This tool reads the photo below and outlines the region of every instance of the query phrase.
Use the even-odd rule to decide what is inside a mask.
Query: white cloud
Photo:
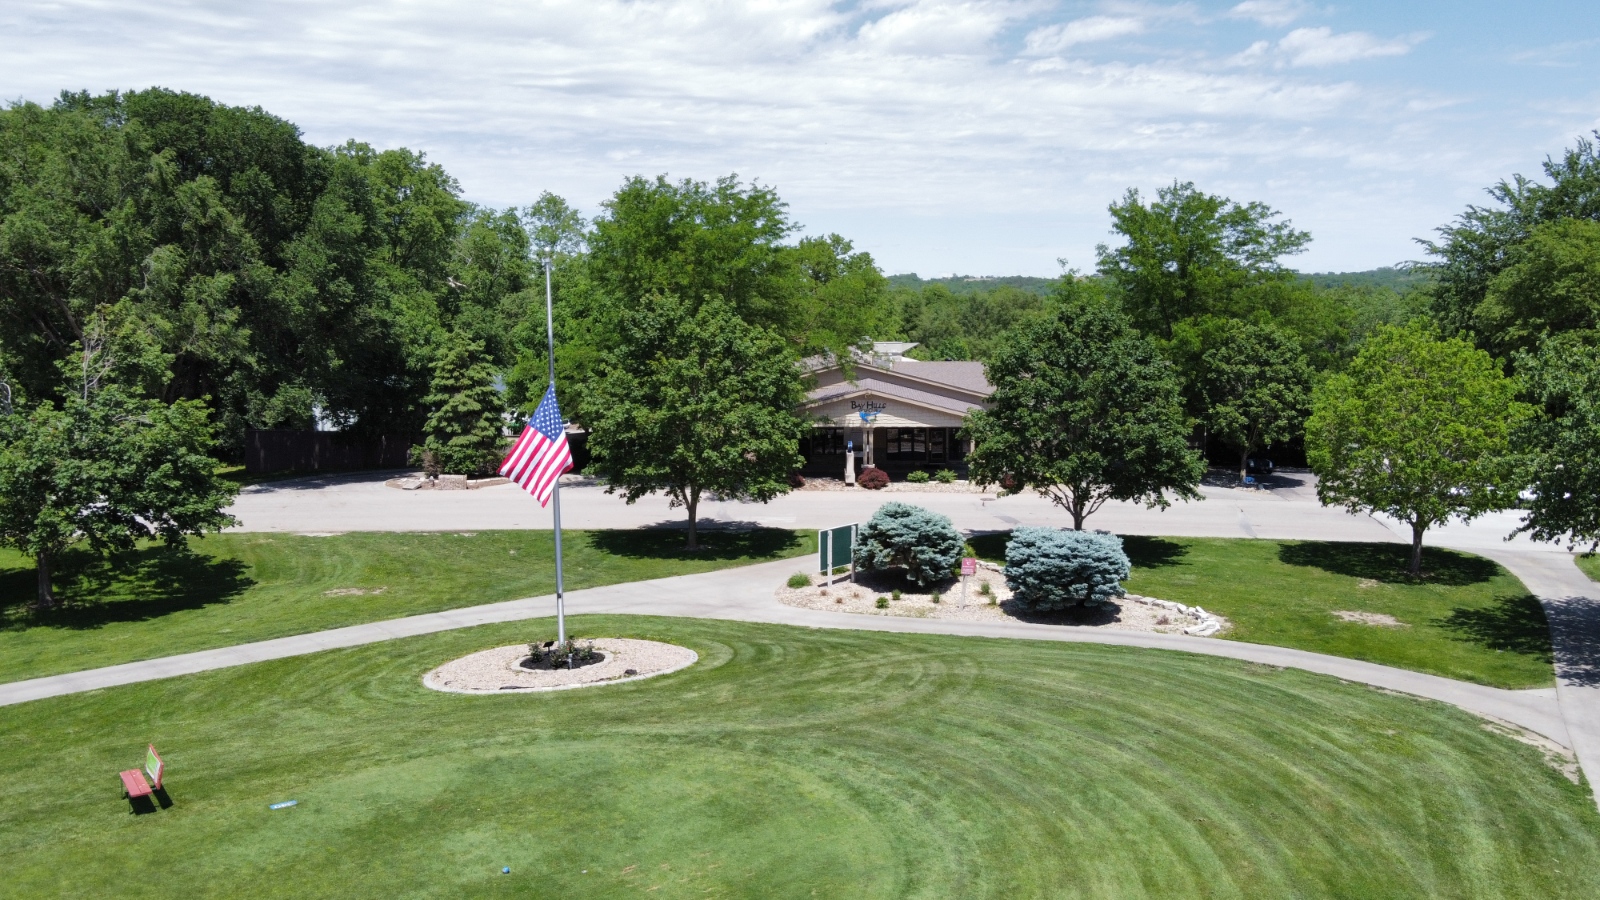
[[[848,3],[843,0],[486,0],[482,3],[276,0],[234,5],[201,0],[8,0],[0,14],[8,40],[0,64],[5,96],[47,102],[62,89],[140,88],[156,84],[266,109],[303,127],[309,140],[326,146],[351,138],[426,151],[460,180],[470,200],[504,207],[553,190],[591,211],[629,174],[708,178],[733,172],[774,184],[811,231],[838,230],[900,272],[917,267],[1048,274],[1063,253],[1082,266],[1106,230],[1105,205],[1131,184],[1149,188],[1182,176],[1239,199],[1265,199],[1311,227],[1329,195],[1367,198],[1348,217],[1356,243],[1394,238],[1389,263],[1410,251],[1407,241],[1460,210],[1414,200],[1429,179],[1471,177],[1465,199],[1502,171],[1479,174],[1449,152],[1487,158],[1482,142],[1439,138],[1440,120],[1407,111],[1418,94],[1402,81],[1366,88],[1308,67],[1387,51],[1370,35],[1352,49],[1345,34],[1264,44],[1254,67],[1222,71],[1189,43],[1133,49],[1110,61],[1006,56],[1012,34],[1036,54],[1136,34],[1154,46],[1161,22],[1197,15],[1191,7],[1100,7],[1100,15],[1053,23],[1033,0],[992,0]],[[1419,211],[1420,225],[1395,218],[1395,209]]]
[[[1288,24],[1299,18],[1309,9],[1309,5],[1299,0],[1244,0],[1229,10],[1229,16],[1233,18],[1253,20],[1268,27],[1280,27]]]
[[[1144,20],[1131,16],[1093,16],[1035,29],[1027,35],[1025,41],[1026,52],[1032,55],[1048,55],[1057,53],[1077,44],[1106,40],[1142,33],[1145,29]]]
[[[947,2],[943,0],[920,0],[860,26],[859,37],[863,43],[892,52],[949,54],[981,52],[1006,23],[1025,11],[1014,5],[991,2]]]
[[[1424,39],[1426,35],[1410,35],[1388,40],[1381,39],[1364,32],[1333,33],[1329,27],[1323,26],[1294,29],[1278,42],[1278,49],[1293,67],[1310,67],[1332,65],[1372,58],[1404,55]]]

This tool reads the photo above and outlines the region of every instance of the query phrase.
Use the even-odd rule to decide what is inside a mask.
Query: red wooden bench
[[[161,788],[164,772],[164,764],[153,745],[147,745],[147,756],[144,770],[137,769],[127,770],[119,773],[126,795],[130,800],[148,797]]]

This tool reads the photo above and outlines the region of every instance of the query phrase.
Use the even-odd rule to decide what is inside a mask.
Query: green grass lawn
[[[62,608],[47,614],[32,613],[36,578],[30,561],[11,551],[0,551],[0,683],[403,616],[554,593],[552,533],[540,531],[487,531],[472,533],[353,533],[321,538],[263,533],[229,533],[190,542],[195,552],[174,554],[153,547],[107,565],[78,552],[64,558],[56,582]],[[564,532],[564,581],[567,590],[706,571],[816,551],[814,534],[760,528],[746,533],[711,532],[704,536],[705,551],[684,553],[681,530]]]
[[[1425,580],[1416,583],[1403,573],[1409,548],[1402,545],[1128,536],[1123,539],[1134,568],[1128,591],[1206,608],[1232,621],[1228,639],[1292,647],[1420,671],[1505,688],[1545,687],[1553,683],[1552,655],[1547,624],[1540,604],[1515,577],[1490,560],[1448,550],[1425,548]],[[1405,626],[1393,627],[1346,622],[1333,615],[1335,610],[1389,614]],[[975,537],[971,542],[980,555],[1003,562],[1005,534]]]
[[[1301,672],[1168,652],[1019,641],[849,632],[678,619],[575,617],[576,633],[660,639],[694,647],[702,661],[686,671],[648,681],[554,694],[475,697],[434,693],[419,684],[424,671],[463,654],[544,635],[549,621],[487,626],[8,707],[0,717],[0,896],[290,897],[485,896],[595,897],[1256,898],[1262,897],[1443,898],[1600,896],[1600,817],[1586,791],[1545,764],[1540,753],[1456,709]],[[114,773],[139,763],[148,740],[167,758],[170,807],[132,816]]]
[[[1577,556],[1576,561],[1579,568],[1592,580],[1600,582],[1600,554],[1592,553],[1587,553]]]

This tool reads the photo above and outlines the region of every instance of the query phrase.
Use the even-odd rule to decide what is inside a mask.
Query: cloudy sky
[[[1109,239],[1106,206],[1131,186],[1147,193],[1178,178],[1236,199],[1267,201],[1315,237],[1296,267],[1309,271],[1364,269],[1419,257],[1414,242],[1482,196],[1482,187],[1514,172],[1536,174],[1539,162],[1600,125],[1600,15],[1586,2],[1348,2],[1332,5],[1286,0],[1160,4],[1031,0],[754,0],[750,2],[504,2],[264,0],[247,4],[188,0],[9,0],[0,7],[0,98],[47,102],[61,90],[165,86],[266,109],[296,123],[318,145],[355,140],[422,150],[456,176],[471,201],[521,206],[548,189],[592,213],[628,174],[711,179],[731,172],[776,186],[808,233],[841,232],[892,272],[1054,275],[1058,258],[1092,269],[1094,244]]]

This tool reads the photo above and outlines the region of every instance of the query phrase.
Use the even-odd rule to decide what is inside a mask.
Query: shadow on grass
[[[70,551],[62,557],[53,581],[58,604],[50,610],[35,610],[36,577],[33,569],[10,569],[0,573],[0,628],[15,630],[37,627],[90,629],[114,622],[146,621],[176,612],[231,601],[254,584],[243,561],[205,556],[183,548],[155,546],[104,559],[86,551]]]
[[[1010,538],[1010,531],[1000,531],[974,534],[967,539],[967,543],[978,558],[999,564],[1004,564],[1005,550]]]
[[[1281,545],[1279,559],[1289,565],[1316,568],[1332,573],[1387,583],[1418,583],[1416,579],[1406,573],[1411,548],[1402,544],[1326,542],[1311,541]],[[1490,560],[1438,548],[1423,547],[1423,582],[1449,586],[1462,586],[1487,582],[1499,573],[1499,566]]]
[[[1499,597],[1493,606],[1455,609],[1446,617],[1435,620],[1435,624],[1453,633],[1456,639],[1476,644],[1487,649],[1533,656],[1548,664],[1553,660],[1549,627],[1541,603],[1534,595]]]
[[[1177,542],[1157,537],[1132,535],[1121,537],[1124,549],[1134,568],[1154,568],[1179,564],[1188,551],[1186,547]],[[968,544],[979,558],[999,564],[1004,564],[1006,548],[1011,536],[1010,530],[975,534],[966,539]]]
[[[1188,549],[1180,543],[1158,537],[1142,536],[1122,536],[1124,549],[1131,563],[1134,568],[1156,568],[1181,564],[1183,557],[1188,553]]]
[[[631,559],[677,559],[732,560],[751,558],[776,557],[787,552],[799,553],[806,546],[799,534],[783,529],[755,527],[741,530],[702,529],[699,533],[700,550],[692,551],[685,550],[686,531],[681,528],[655,528],[632,530],[608,530],[591,532],[589,536],[591,546],[605,553]]]

